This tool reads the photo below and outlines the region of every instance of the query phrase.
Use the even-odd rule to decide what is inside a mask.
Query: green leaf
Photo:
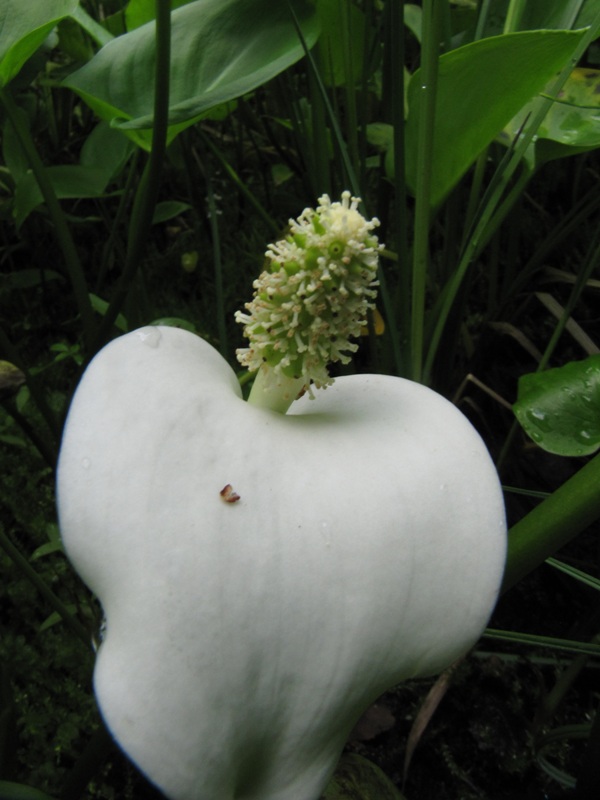
[[[518,399],[512,408],[519,422],[529,436],[541,447],[549,452],[566,456],[587,456],[600,449],[600,355],[594,355],[584,360],[570,363],[562,367],[522,376],[518,388]]]
[[[563,88],[558,99],[554,102],[538,130],[536,139],[528,149],[527,158],[531,168],[538,167],[551,160],[583,152],[600,147],[600,70],[577,68],[572,73]],[[536,112],[540,99],[536,98],[521,109],[518,113],[507,125],[499,138],[500,142],[508,145],[520,129],[527,118]]]
[[[387,777],[380,768],[365,758],[356,754],[345,754],[341,759],[331,780],[320,800],[405,800],[404,797]]]
[[[341,15],[338,0],[318,0],[317,6],[322,29],[319,45],[319,72],[325,84],[329,86],[355,86],[361,78],[363,71],[365,46],[364,42],[365,32],[365,14],[352,3],[346,4]]]
[[[422,26],[422,8],[415,4],[405,4],[404,9],[404,24],[413,34],[418,41],[421,42]]]
[[[70,199],[99,197],[104,193],[107,183],[106,176],[103,170],[75,165],[60,165],[47,167],[46,172],[52,183],[57,199]],[[26,218],[35,208],[43,203],[44,199],[33,173],[28,172],[16,183],[14,215],[17,227],[21,226]]]
[[[192,208],[190,204],[178,201],[163,201],[156,205],[152,222],[155,224],[163,223],[176,217]]]
[[[92,130],[81,149],[80,162],[83,167],[94,168],[102,172],[107,183],[116,177],[121,171],[134,149],[132,143],[126,139],[117,131],[104,122],[102,122]]]
[[[0,88],[7,85],[31,56],[35,53],[55,26],[77,8],[78,0],[26,0],[3,0],[0,4]]]
[[[109,303],[101,298],[94,294],[90,293],[90,299],[93,310],[97,312],[103,316],[108,309]],[[123,314],[119,314],[114,324],[117,329],[124,333],[128,331],[128,325],[126,319]]]
[[[432,204],[437,205],[449,192],[488,144],[531,98],[543,90],[547,83],[565,64],[583,35],[583,31],[536,31],[509,34],[483,39],[448,52],[440,57],[436,104],[435,130],[432,152]],[[419,105],[423,94],[421,86],[421,69],[410,80],[408,97],[409,111],[406,129],[407,147],[407,183],[413,191],[416,183]]]
[[[518,26],[520,30],[582,28],[591,24],[600,7],[599,0],[560,0],[528,0],[522,4],[522,14]]]
[[[169,142],[180,131],[192,124],[213,107],[247,93],[266,82],[301,58],[304,52],[286,2],[274,3],[270,0],[196,0],[172,12],[172,50],[169,123]],[[154,96],[152,79],[155,53],[155,23],[150,22],[110,42],[88,63],[65,79],[64,85],[76,91],[99,116],[130,135],[138,145],[148,149],[150,139],[148,130],[152,127]],[[308,0],[293,0],[294,9],[309,47],[314,45],[319,31],[315,10]]]
[[[127,30],[130,31],[155,19],[156,15],[156,0],[129,0],[125,12],[125,17]],[[171,0],[171,8],[175,9],[188,4],[194,0]]]
[[[104,195],[108,185],[120,172],[133,150],[132,143],[105,123],[100,123],[90,134],[82,147],[79,165],[54,165],[47,167],[45,171],[51,182],[55,193],[58,199],[74,199],[99,197]],[[16,185],[14,211],[16,226],[20,227],[29,214],[44,201],[43,196],[33,173],[29,171],[22,172],[17,161],[12,168],[13,158],[7,158],[7,163],[13,171]],[[12,156],[12,150],[8,155]]]
[[[40,791],[22,784],[5,781],[0,781],[0,800],[54,800],[50,796]]]

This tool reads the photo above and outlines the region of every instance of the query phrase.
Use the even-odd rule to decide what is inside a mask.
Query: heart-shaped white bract
[[[213,348],[193,334],[173,328],[149,327],[127,334],[108,345],[90,364],[76,393],[66,425],[58,473],[59,516],[65,548],[76,569],[103,604],[107,630],[96,661],[95,690],[104,718],[117,741],[144,773],[172,800],[316,800],[330,776],[354,722],[379,694],[406,678],[436,674],[471,647],[482,631],[496,600],[505,558],[505,517],[497,474],[479,434],[453,405],[424,386],[390,376],[362,375],[338,378],[333,386],[297,400],[285,416],[244,402],[234,372]]]

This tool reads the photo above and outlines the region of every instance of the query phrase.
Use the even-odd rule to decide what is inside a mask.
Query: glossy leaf
[[[172,12],[172,50],[169,121],[169,139],[198,119],[213,107],[252,91],[300,59],[304,52],[287,3],[273,3],[269,0],[197,0]],[[149,148],[148,130],[152,127],[154,97],[152,80],[155,51],[155,24],[151,22],[109,42],[89,63],[68,77],[64,84],[78,93],[100,117],[128,133],[142,147]],[[308,47],[315,43],[318,33],[318,22],[313,6],[306,0],[294,0],[293,6]]]
[[[76,9],[78,0],[26,0],[3,0],[0,4],[0,88],[8,84],[26,62],[42,44],[48,35],[58,23]]]
[[[538,131],[536,139],[528,148],[527,161],[532,169],[551,160],[583,152],[600,147],[600,71],[595,69],[578,68],[573,71],[556,101],[551,107]],[[523,107],[519,112],[508,124],[500,136],[499,141],[508,145],[518,132],[529,116],[534,114],[541,99],[536,98]]]
[[[513,407],[517,419],[528,435],[541,447],[551,453],[568,456],[587,456],[600,449],[600,355],[594,355],[582,361],[572,362],[562,367],[522,376],[519,382],[518,400]]]
[[[379,767],[367,759],[359,755],[350,753],[343,756],[321,800],[405,800],[404,797]]]
[[[440,57],[434,132],[431,203],[436,206],[449,192],[478,156],[522,106],[544,89],[548,81],[561,69],[583,35],[581,31],[537,31],[510,34],[483,39],[448,52]],[[423,94],[421,69],[411,79],[408,98],[409,112],[406,129],[407,145],[407,180],[413,191],[416,181],[419,105]]]

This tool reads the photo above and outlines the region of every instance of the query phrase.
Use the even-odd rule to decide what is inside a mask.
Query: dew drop
[[[527,416],[532,424],[541,431],[548,432],[551,430],[552,426],[547,413],[540,409],[533,409],[527,412]]]
[[[81,466],[86,470],[90,470],[89,469],[91,465],[91,462],[89,458],[83,458],[81,462]]]
[[[147,326],[136,332],[143,344],[153,348],[157,348],[162,337],[160,330],[154,326]]]

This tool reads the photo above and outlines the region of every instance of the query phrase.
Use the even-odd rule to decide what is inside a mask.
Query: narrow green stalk
[[[545,500],[509,530],[507,563],[502,590],[506,591],[600,517],[600,455],[597,455]]]
[[[442,4],[437,0],[423,0],[422,60],[421,67],[421,86],[422,98],[419,108],[417,157],[417,167],[413,262],[412,274],[411,339],[411,378],[416,381],[421,381],[423,376],[424,326],[426,289],[429,261],[429,233],[431,210],[432,155],[434,136],[436,96],[439,53],[440,17]]]
[[[587,0],[572,0],[565,9],[565,16],[561,22],[560,27],[564,29],[572,29],[576,23],[578,17],[584,5]]]
[[[477,22],[474,34],[474,42],[484,37],[483,36],[491,3],[491,0],[481,0]]]
[[[565,65],[552,87],[548,95],[541,99],[537,110],[527,125],[515,147],[494,177],[481,205],[481,209],[468,242],[458,264],[454,274],[444,290],[442,303],[438,311],[425,362],[424,375],[426,380],[429,378],[445,326],[455,300],[466,273],[479,249],[483,238],[489,230],[490,221],[497,209],[511,179],[522,160],[526,151],[545,116],[575,65],[583,55],[595,37],[600,26],[600,11],[595,18],[593,24],[581,39],[572,56]]]
[[[337,119],[313,56],[308,47],[293,7],[288,1],[288,5],[292,19],[300,40],[304,49],[309,69],[313,76],[318,90],[322,99],[332,131],[334,140],[339,150],[346,178],[352,192],[357,197],[360,193],[356,175]]]
[[[324,192],[331,191],[332,184],[329,130],[327,126],[327,115],[315,70],[308,70],[308,90],[310,106],[310,123],[308,127],[308,149],[310,153],[308,176],[313,194],[317,196]],[[315,49],[319,50],[318,43]]]
[[[465,240],[471,227],[480,199],[483,182],[488,158],[488,148],[476,159],[466,210],[464,214],[464,222]],[[463,240],[463,247],[466,242]]]
[[[99,293],[103,285],[109,266],[112,254],[119,259],[119,254],[123,254],[123,263],[125,260],[126,246],[121,237],[120,232],[124,223],[129,202],[133,192],[134,181],[137,179],[140,150],[136,149],[132,155],[128,168],[127,174],[116,211],[113,216],[110,225],[107,224],[108,236],[102,250],[102,256],[95,284],[95,292]]]
[[[494,629],[486,629],[482,637],[487,639],[545,647],[572,653],[578,654],[582,653],[596,656],[600,655],[600,645],[593,643],[576,641],[532,634],[498,630]]]
[[[404,0],[385,5],[388,12],[385,29],[387,37],[385,45],[384,81],[390,85],[385,95],[391,111],[390,121],[393,129],[394,184],[393,228],[396,238],[394,242],[398,256],[399,267],[397,279],[397,288],[393,304],[396,320],[393,330],[398,335],[391,335],[398,374],[409,375],[410,351],[408,345],[410,340],[411,298],[411,286],[409,262],[407,196],[405,171],[405,114],[404,110],[405,98],[404,75],[405,50],[404,11]],[[385,310],[390,325],[394,320]]]
[[[125,265],[114,296],[111,300],[91,349],[90,356],[94,354],[108,339],[115,320],[122,309],[132,285],[148,241],[159,190],[161,173],[165,155],[168,127],[171,32],[170,4],[169,0],[156,0],[156,52],[152,146],[134,201],[130,222],[128,247]]]
[[[90,649],[91,643],[91,636],[84,626],[80,624],[58,597],[54,593],[40,575],[31,566],[29,562],[12,542],[0,524],[0,545],[12,561],[18,567],[46,601],[59,615],[70,630]]]
[[[5,88],[0,90],[0,101],[11,123],[42,194],[53,225],[57,241],[61,250],[81,320],[83,337],[86,344],[90,344],[94,336],[95,322],[87,284],[80,260],[66,220],[50,179],[36,148],[28,127],[23,118],[21,110],[15,102],[9,90]]]
[[[80,4],[71,15],[71,16],[101,48],[115,37],[103,26],[94,20]]]
[[[541,371],[545,369],[561,336],[587,282],[594,272],[600,260],[600,248],[599,235],[597,234],[582,268],[579,273],[566,304],[561,318],[556,326],[538,365],[537,371]]]
[[[518,31],[520,21],[524,10],[524,4],[523,0],[510,0],[504,24],[503,33],[508,33]]]
[[[350,161],[353,165],[355,174],[359,175],[361,171],[359,160],[357,94],[352,74],[353,51],[351,46],[353,41],[352,16],[353,5],[345,0],[338,0],[338,9],[340,16],[342,33],[344,70],[345,74],[345,89],[346,107],[345,111],[346,133],[346,140],[348,147]]]

